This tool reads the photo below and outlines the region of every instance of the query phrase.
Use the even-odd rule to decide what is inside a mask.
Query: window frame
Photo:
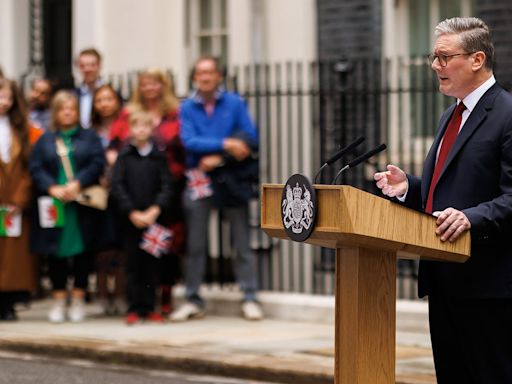
[[[190,0],[188,11],[189,32],[188,33],[191,51],[191,62],[204,55],[210,55],[219,59],[221,65],[225,65],[228,63],[229,53],[229,14],[228,12],[229,0]],[[210,19],[210,26],[205,28],[201,26],[201,6],[206,2],[210,3],[211,14],[207,15]],[[210,51],[202,51],[201,46],[201,40],[208,38],[211,40]],[[225,26],[221,25],[223,20],[225,21]],[[224,18],[221,12],[224,11]]]

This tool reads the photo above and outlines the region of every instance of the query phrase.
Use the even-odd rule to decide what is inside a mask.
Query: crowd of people
[[[193,69],[194,90],[181,105],[173,90],[170,78],[161,69],[149,68],[140,72],[129,101],[125,104],[115,88],[101,79],[101,56],[95,48],[81,50],[76,62],[83,80],[76,89],[53,91],[51,82],[43,78],[33,79],[26,100],[15,82],[0,75],[0,321],[17,320],[16,303],[31,299],[40,284],[42,265],[51,282],[52,304],[47,316],[50,322],[83,321],[90,274],[96,274],[96,299],[105,315],[122,315],[128,325],[143,321],[183,321],[205,315],[205,303],[198,294],[204,276],[208,249],[207,227],[211,208],[221,208],[231,225],[231,237],[237,252],[236,275],[243,295],[241,313],[248,320],[262,320],[263,313],[256,299],[257,284],[255,255],[249,247],[248,202],[257,173],[258,135],[243,98],[223,88],[221,71],[214,57],[199,57]],[[172,289],[183,274],[187,300],[179,309],[173,306]],[[92,188],[105,193],[106,207],[93,206],[89,193]]]

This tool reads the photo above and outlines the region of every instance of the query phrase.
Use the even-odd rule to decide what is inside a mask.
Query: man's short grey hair
[[[453,34],[459,35],[461,40],[461,47],[465,52],[470,53],[480,51],[484,52],[486,57],[485,64],[485,68],[488,70],[492,70],[494,61],[494,47],[489,29],[485,22],[478,18],[472,17],[460,18],[462,17],[455,17],[440,22],[435,29],[435,35],[438,37],[442,35]]]

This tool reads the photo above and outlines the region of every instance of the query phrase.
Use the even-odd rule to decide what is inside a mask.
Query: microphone
[[[321,167],[317,173],[314,180],[314,184],[317,184],[317,179],[320,174],[324,168],[330,165],[335,162],[343,156],[348,153],[350,153],[359,145],[365,140],[364,136],[361,136],[353,142],[341,149],[328,159],[325,162]]]
[[[382,144],[377,147],[367,152],[362,155],[357,157],[351,161],[342,168],[340,170],[336,175],[331,184],[336,184],[337,180],[342,173],[346,170],[354,167],[387,148],[386,144]]]

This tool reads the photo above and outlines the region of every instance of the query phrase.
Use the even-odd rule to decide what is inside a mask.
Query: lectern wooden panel
[[[467,261],[470,249],[470,241],[469,234],[465,235],[455,243],[442,243],[435,234],[435,220],[432,216],[418,212],[350,186],[339,186],[315,185],[317,196],[317,218],[315,230],[306,243],[332,248],[351,245],[395,252],[402,251],[420,256],[424,259],[459,262]],[[261,228],[271,236],[288,240],[281,221],[281,196],[284,185],[278,184],[263,184],[262,189]]]
[[[454,243],[442,243],[435,234],[435,219],[429,215],[423,214],[349,186],[337,186],[315,185],[317,217],[315,229],[305,243],[313,244],[336,249],[335,368],[335,384],[386,384],[395,383],[395,338],[396,262],[397,255],[412,255],[431,260],[455,262],[463,262],[468,259],[470,251],[470,237],[467,233]],[[264,184],[262,188],[261,227],[269,235],[277,238],[288,239],[281,220],[281,201],[283,184]]]

